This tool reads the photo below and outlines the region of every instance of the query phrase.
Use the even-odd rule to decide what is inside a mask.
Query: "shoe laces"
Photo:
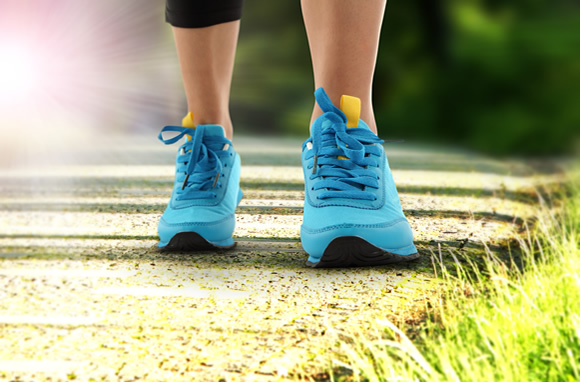
[[[194,128],[190,128],[179,126],[167,126],[162,129],[158,137],[164,144],[169,145],[177,142],[185,136],[189,136],[185,143],[180,146],[177,161],[177,169],[176,182],[181,182],[181,186],[177,188],[177,200],[208,199],[218,197],[215,190],[221,188],[220,177],[224,165],[221,161],[228,155],[227,148],[231,143],[228,139],[222,136],[206,135],[206,126],[199,125]],[[162,138],[164,132],[177,132],[180,134],[168,139]]]
[[[379,189],[379,176],[371,169],[379,166],[381,151],[375,144],[384,142],[368,129],[363,127],[347,128],[347,116],[333,104],[323,89],[319,88],[315,93],[316,101],[324,113],[313,123],[311,137],[305,142],[306,146],[310,147],[314,156],[311,174],[310,179],[320,179],[313,184],[312,190],[326,190],[318,195],[318,199],[339,198],[345,198],[363,200],[376,200],[375,194],[368,189]]]

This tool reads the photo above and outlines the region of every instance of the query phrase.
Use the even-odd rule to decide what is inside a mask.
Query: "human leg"
[[[241,5],[241,0],[167,0],[167,19],[173,26],[187,98],[189,113],[183,121],[183,126],[166,126],[158,137],[166,144],[183,142],[178,151],[174,185],[170,201],[159,222],[158,229],[160,240],[159,249],[173,251],[189,251],[230,248],[235,244],[232,237],[235,226],[234,211],[242,196],[239,186],[240,170],[240,159],[231,142],[233,132],[229,112],[229,96],[235,51],[239,27],[239,20],[230,20],[238,14],[232,11],[231,4]],[[178,134],[173,137],[165,138],[164,133]]]
[[[187,100],[188,109],[193,115],[195,124],[206,124],[210,123],[222,125],[228,138],[233,139],[233,129],[229,111],[229,99],[234,60],[240,21],[239,20],[203,28],[173,28]]]
[[[346,94],[359,98],[362,106],[361,117],[373,132],[377,132],[372,103],[372,84],[378,48],[379,36],[386,4],[386,0],[368,0],[360,1],[338,0],[301,0],[304,20],[311,52],[315,83],[315,88],[323,87],[334,104],[338,104],[341,95]],[[323,113],[315,103],[311,123]]]
[[[223,126],[227,138],[232,139],[233,131],[229,110],[229,101],[232,76],[240,23],[242,0],[167,0],[166,19],[172,24],[188,105],[188,111],[193,113],[193,124],[217,124]]]
[[[410,227],[403,213],[386,155],[376,132],[376,125],[372,108],[371,92],[380,30],[385,4],[383,0],[348,1],[344,0],[302,0],[302,7],[311,50],[317,90],[315,94],[317,103],[313,112],[310,137],[303,146],[302,159],[305,183],[304,215],[301,230],[302,246],[309,255],[307,264],[316,267],[337,267],[379,265],[410,260],[418,257]]]

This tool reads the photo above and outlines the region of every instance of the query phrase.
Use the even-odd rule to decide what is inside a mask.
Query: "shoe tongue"
[[[204,135],[207,136],[214,136],[225,137],[225,131],[223,127],[219,125],[204,125],[205,129]]]
[[[219,125],[204,125],[205,129],[204,135],[209,136],[214,136],[225,137],[225,131],[223,127]],[[193,113],[189,112],[182,120],[182,126],[185,127],[194,129],[197,127],[193,121]],[[190,140],[192,136],[186,135],[186,140]]]

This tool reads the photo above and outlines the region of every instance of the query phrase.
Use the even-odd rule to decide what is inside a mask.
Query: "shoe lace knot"
[[[325,190],[317,195],[318,199],[339,198],[344,198],[364,200],[376,200],[376,196],[368,189],[379,189],[379,175],[371,169],[378,167],[381,154],[380,148],[376,145],[384,142],[366,127],[347,128],[347,116],[338,108],[334,106],[322,88],[315,92],[317,102],[324,113],[316,119],[312,127],[311,138],[304,143],[311,148],[313,157],[312,172],[310,179],[320,179],[313,184],[313,190]]]
[[[187,135],[185,143],[180,146],[177,161],[177,168],[176,181],[182,185],[177,188],[177,200],[204,199],[217,198],[216,189],[221,188],[220,175],[222,175],[224,157],[228,155],[226,150],[232,143],[224,137],[206,134],[206,125],[199,125],[194,128],[190,128],[179,126],[165,126],[161,131],[158,137],[164,144],[169,145],[177,142]],[[178,134],[172,138],[164,139],[162,134],[167,132],[177,132]]]

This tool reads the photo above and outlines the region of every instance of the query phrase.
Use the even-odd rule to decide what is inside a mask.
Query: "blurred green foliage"
[[[577,148],[580,129],[580,2],[569,0],[515,0],[508,2],[496,0],[413,0],[409,1],[391,1],[388,5],[383,27],[375,80],[374,104],[381,137],[385,139],[405,139],[411,141],[432,141],[463,145],[493,154],[510,155],[535,155],[573,153]],[[264,0],[246,1],[232,89],[232,115],[241,131],[268,134],[281,132],[306,136],[313,99],[305,96],[314,90],[308,46],[298,1],[275,2]]]

